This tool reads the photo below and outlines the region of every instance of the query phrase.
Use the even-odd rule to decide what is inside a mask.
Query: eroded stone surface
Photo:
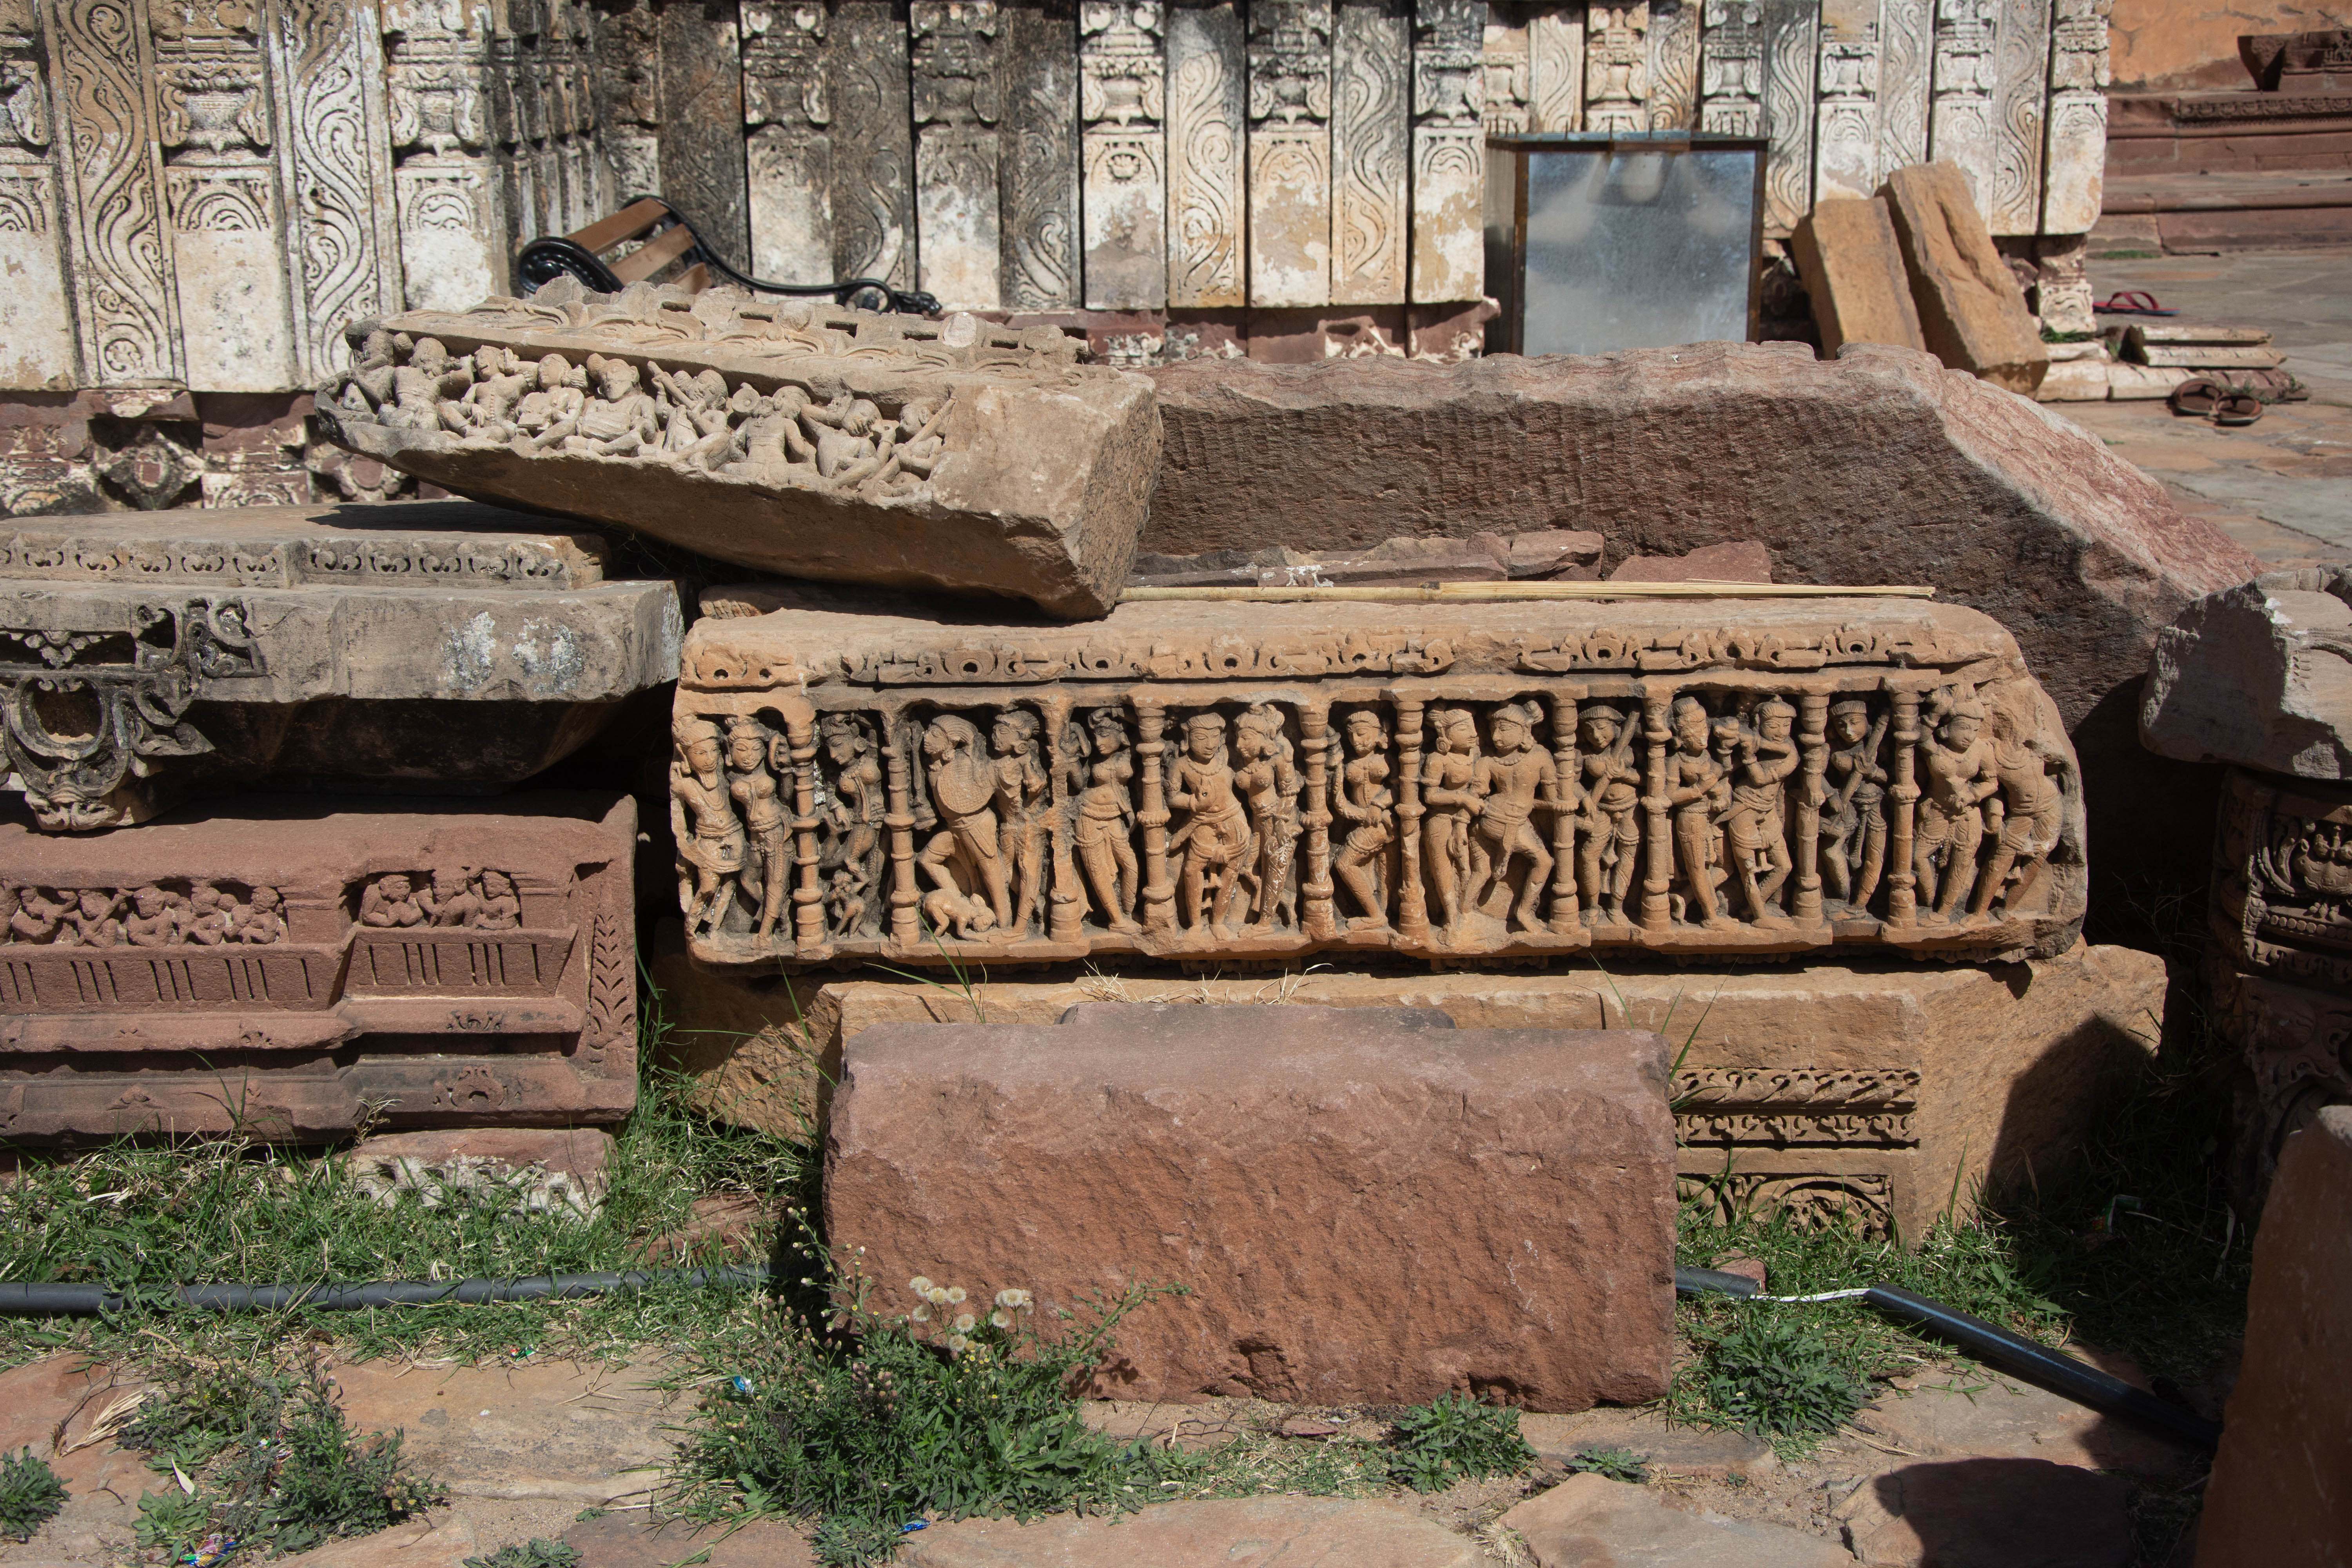
[[[635,1102],[635,965],[631,883],[635,814],[628,798],[545,794],[496,802],[382,802],[365,812],[268,795],[177,814],[131,831],[79,838],[42,836],[19,820],[0,823],[0,1116],[10,1139],[38,1143],[132,1133],[240,1131],[259,1137],[312,1142],[358,1124],[366,1101],[386,1101],[389,1127],[564,1125],[618,1121]]]
[[[826,1235],[895,1300],[914,1275],[962,1285],[982,1301],[1006,1288],[1031,1289],[1042,1313],[1145,1278],[1184,1283],[1192,1294],[1150,1303],[1120,1321],[1116,1361],[1097,1373],[1096,1392],[1130,1399],[1244,1393],[1292,1403],[1420,1403],[1447,1390],[1499,1392],[1537,1411],[1645,1401],[1664,1392],[1672,1344],[1673,1152],[1663,1040],[1639,1033],[1455,1030],[1436,1013],[1084,1005],[1055,1026],[898,1025],[866,1030],[847,1045],[827,1142]]]
[[[2143,744],[2162,755],[2192,762],[2225,762],[2281,774],[2321,780],[2352,780],[2352,569],[2322,567],[2265,574],[2247,584],[2200,598],[2158,636],[2139,719]]]
[[[1865,1434],[1905,1453],[1927,1458],[1995,1458],[2042,1459],[2063,1465],[2154,1478],[2170,1477],[2185,1471],[2193,1456],[2139,1427],[2053,1394],[1998,1375],[1970,1371],[1931,1379],[1910,1390],[1883,1394],[1859,1415],[1853,1424]],[[2116,1358],[2094,1355],[2090,1358],[2114,1374],[2144,1387],[2146,1382]]]
[[[1101,615],[1124,584],[1158,460],[1160,432],[1150,384],[1131,374],[1075,363],[1081,345],[1050,326],[1013,331],[958,316],[942,324],[713,289],[697,295],[638,284],[614,297],[584,293],[567,279],[522,300],[494,299],[465,313],[420,311],[352,328],[355,366],[320,399],[319,418],[341,444],[459,492],[638,530],[719,560],[795,576],[1026,598],[1063,618]]]
[[[1477,1568],[1484,1559],[1476,1544],[1403,1501],[1286,1497],[1175,1502],[1150,1507],[1115,1520],[1055,1515],[1024,1525],[1010,1520],[975,1520],[934,1524],[909,1538],[901,1561],[913,1568],[1122,1568],[1140,1563],[1179,1568],[1192,1564],[1244,1564],[1251,1568],[1307,1564],[1367,1568]]]
[[[1926,347],[1946,364],[2021,395],[2032,395],[2048,370],[2049,359],[2020,288],[1995,247],[1963,172],[1948,162],[1912,164],[1890,174],[1881,189],[1908,275]]]
[[[670,793],[688,950],[706,963],[1069,959],[1107,952],[1286,955],[1348,948],[1421,953],[1539,953],[1618,946],[1681,952],[1791,952],[1845,943],[1953,958],[2059,953],[2073,945],[2083,909],[2082,816],[2073,748],[2006,633],[1975,612],[1914,600],[1465,605],[1142,603],[1086,627],[959,626],[815,591],[748,589],[705,595],[677,692]]]
[[[2352,1374],[2352,1239],[2344,1218],[2352,1206],[2352,1106],[2321,1109],[2289,1138],[2255,1237],[2244,1361],[2230,1402],[2198,1536],[2199,1568],[2284,1562],[2341,1563],[2352,1556],[2352,1509],[2344,1488],[2352,1472],[2352,1408],[2340,1394]]]
[[[1851,1568],[1852,1556],[1827,1541],[1783,1526],[1734,1521],[1705,1511],[1675,1507],[1657,1491],[1588,1474],[1574,1476],[1505,1511],[1498,1522],[1519,1534],[1538,1568],[1596,1568],[1601,1564],[1641,1564],[1647,1568],[1710,1568],[1737,1563],[1743,1568]]]
[[[1796,225],[1790,245],[1806,288],[1824,356],[1834,356],[1846,342],[1874,342],[1924,350],[1926,346],[1903,256],[1884,197],[1822,199]]]
[[[607,582],[600,539],[537,531],[538,520],[467,501],[383,506],[221,508],[198,512],[20,519],[0,528],[0,777],[10,773],[44,829],[78,832],[145,820],[191,789],[247,785],[266,775],[504,784],[520,782],[592,740],[625,698],[675,679],[682,626],[675,588],[667,582]]]

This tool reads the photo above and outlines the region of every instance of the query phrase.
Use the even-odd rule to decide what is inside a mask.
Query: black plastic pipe
[[[1678,1294],[1722,1294],[1743,1298],[1755,1295],[1760,1288],[1757,1281],[1746,1276],[1711,1269],[1677,1267],[1675,1271],[1675,1285]]]
[[[329,1310],[354,1310],[383,1307],[509,1302],[549,1299],[573,1299],[654,1286],[678,1286],[691,1289],[758,1286],[769,1280],[769,1268],[763,1264],[604,1273],[575,1273],[500,1279],[480,1278],[439,1281],[323,1282],[316,1285],[198,1284],[176,1288],[168,1293],[187,1306],[225,1312],[273,1311],[302,1306]],[[132,1298],[102,1285],[0,1283],[0,1316],[48,1316],[92,1314],[121,1310]]]

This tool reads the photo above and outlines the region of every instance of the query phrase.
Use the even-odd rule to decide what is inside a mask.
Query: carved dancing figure
[[[1879,761],[1890,718],[1884,714],[1874,725],[1864,700],[1851,699],[1833,703],[1829,713],[1832,745],[1826,766],[1834,783],[1823,817],[1821,857],[1829,877],[1832,897],[1857,911],[1864,911],[1876,889],[1885,859],[1887,830],[1883,802],[1890,777]]]
[[[197,882],[193,886],[188,907],[179,921],[185,940],[203,945],[220,945],[229,940],[243,912],[233,897],[215,882]]]
[[[1985,834],[1984,805],[2000,787],[1991,749],[1979,735],[1985,710],[1971,695],[1953,701],[1948,689],[1937,700],[1948,706],[1941,721],[1918,745],[1925,775],[1922,799],[1918,802],[1913,859],[1922,921],[1949,921],[1977,881],[1977,858]]]
[[[478,930],[518,930],[521,923],[521,903],[511,875],[497,870],[486,869],[481,873],[478,912],[471,922]]]
[[[445,346],[437,339],[427,337],[416,342],[405,363],[393,371],[391,388],[397,413],[389,422],[423,431],[437,431],[443,425],[443,405],[455,403],[472,385],[473,373],[470,362],[451,359]]]
[[[1332,864],[1333,874],[1359,902],[1370,927],[1385,931],[1389,926],[1385,889],[1389,848],[1396,840],[1393,792],[1388,784],[1393,771],[1390,760],[1391,734],[1379,711],[1367,708],[1349,713],[1343,730],[1347,759],[1340,762],[1341,736],[1333,736],[1329,742],[1339,784],[1332,803],[1339,818],[1350,825]]]
[[[428,915],[416,898],[412,879],[407,874],[394,872],[378,877],[363,889],[359,919],[362,925],[382,929],[404,929],[425,923]]]
[[[730,393],[724,378],[717,370],[706,368],[690,375],[671,373],[656,364],[650,366],[651,377],[667,403],[668,415],[662,440],[673,461],[683,467],[719,468],[733,453],[735,437],[730,423]]]
[[[1731,802],[1726,826],[1729,858],[1751,921],[1760,925],[1786,925],[1790,918],[1775,903],[1793,867],[1787,845],[1786,781],[1798,769],[1801,754],[1792,735],[1796,714],[1793,707],[1774,696],[1760,702],[1754,710],[1755,731],[1740,731],[1737,761],[1730,773]]]
[[[992,807],[997,790],[992,768],[982,756],[979,732],[970,721],[952,713],[935,718],[925,730],[922,746],[931,799],[949,833],[961,875],[955,890],[972,897],[983,893],[996,927],[1011,928],[1013,913],[1009,871],[999,822]],[[919,864],[930,861],[929,849]]]
[[[1638,814],[1642,770],[1632,759],[1632,747],[1639,730],[1618,710],[1603,703],[1584,707],[1580,717],[1583,809],[1578,819],[1577,875],[1584,923],[1623,923],[1624,903],[1640,859],[1641,828]]]
[[[1708,929],[1731,929],[1738,922],[1718,909],[1716,892],[1714,845],[1717,803],[1726,795],[1723,768],[1708,752],[1711,721],[1704,704],[1693,696],[1677,697],[1671,708],[1671,730],[1675,749],[1666,759],[1666,784],[1676,858],[1683,878],[1685,908],[1697,911],[1700,924]]]
[[[1017,707],[1002,710],[991,729],[991,747],[995,758],[991,766],[1000,825],[1000,855],[1013,875],[1015,892],[1013,916],[1007,929],[1026,936],[1044,899],[1045,798],[1051,782],[1039,755],[1040,721],[1035,713]]]
[[[1475,719],[1466,709],[1437,709],[1431,715],[1433,742],[1422,769],[1421,795],[1426,809],[1423,828],[1424,871],[1438,900],[1442,928],[1452,937],[1457,931],[1462,914],[1462,889],[1475,881],[1470,822],[1481,810],[1473,784],[1479,751]]]
[[[803,430],[802,416],[810,405],[806,392],[788,383],[756,403],[748,412],[740,432],[742,462],[760,468],[786,468],[814,465],[815,448]]]
[[[2013,912],[2027,897],[2046,867],[2048,854],[2056,845],[2063,817],[2063,795],[2057,782],[2050,776],[2044,752],[2010,715],[1996,707],[1990,719],[1990,743],[2000,794],[1987,802],[1988,831],[1995,839],[1995,851],[1985,866],[1969,905],[1970,916],[1985,916],[2015,869],[2016,879],[2003,900],[2004,909]]]
[[[123,903],[121,894],[106,889],[90,889],[79,891],[74,906],[58,937],[58,945],[110,947],[120,945],[123,938],[122,922],[116,917]]]
[[[877,404],[844,393],[825,405],[808,405],[801,414],[814,440],[819,477],[847,488],[878,468],[877,434],[881,416]]]
[[[1133,844],[1136,816],[1131,786],[1137,770],[1124,719],[1117,708],[1098,708],[1088,716],[1093,756],[1086,769],[1084,791],[1078,797],[1074,835],[1079,859],[1106,924],[1114,931],[1131,933],[1142,929],[1133,916],[1139,889],[1139,865]]]
[[[679,895],[688,934],[715,933],[727,912],[746,858],[746,837],[735,814],[722,763],[722,746],[717,724],[709,720],[691,716],[679,719],[673,727],[677,751],[669,773],[672,829],[679,858]]]
[[[1253,845],[1245,810],[1236,795],[1225,742],[1225,719],[1213,710],[1195,713],[1184,721],[1185,748],[1170,771],[1169,805],[1190,816],[1170,838],[1170,854],[1182,853],[1180,882],[1189,930],[1224,930],[1241,871],[1250,860]]]
[[[1505,921],[1507,931],[1512,917],[1527,931],[1540,930],[1539,903],[1556,860],[1553,853],[1531,823],[1536,808],[1562,809],[1557,761],[1533,740],[1540,716],[1532,701],[1499,705],[1489,717],[1489,732],[1496,752],[1476,760],[1472,781],[1480,805],[1473,830],[1478,851],[1479,875],[1465,899],[1471,907]],[[1508,874],[1513,861],[1523,855],[1528,860],[1528,873],[1514,910]]]
[[[520,402],[538,382],[537,367],[508,348],[485,344],[473,354],[476,381],[456,403],[443,403],[440,411],[443,425],[460,437],[505,443],[514,436],[513,414]]]
[[[778,737],[782,754],[776,773],[770,773],[771,736],[766,727],[748,714],[730,718],[727,729],[728,791],[745,836],[745,854],[737,882],[746,907],[759,910],[756,937],[763,942],[770,937],[787,903],[786,884],[792,861],[789,813],[780,795],[778,776],[789,776],[789,745]]]
[[[826,755],[834,772],[823,815],[837,843],[839,866],[850,873],[858,909],[871,911],[887,858],[881,832],[887,808],[883,770],[875,753],[875,743],[863,721],[849,713],[828,713],[819,722]],[[849,934],[852,928],[843,927],[840,934]]]
[[[1242,763],[1234,775],[1236,793],[1244,799],[1252,826],[1252,863],[1243,872],[1253,883],[1248,927],[1261,931],[1277,923],[1287,929],[1297,926],[1296,848],[1301,827],[1299,798],[1303,785],[1279,710],[1258,703],[1241,715],[1235,726],[1235,749]]]

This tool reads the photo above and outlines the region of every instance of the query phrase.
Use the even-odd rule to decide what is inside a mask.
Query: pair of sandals
[[[2263,412],[2263,401],[2252,392],[2208,377],[2200,376],[2185,381],[2172,390],[2168,400],[2175,414],[2210,418],[2217,426],[2247,426],[2258,422]]]

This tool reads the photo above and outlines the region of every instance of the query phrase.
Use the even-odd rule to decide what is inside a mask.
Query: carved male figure
[[[1675,749],[1666,761],[1667,802],[1672,814],[1673,835],[1686,910],[1697,912],[1700,923],[1709,929],[1728,929],[1738,923],[1718,909],[1713,868],[1714,811],[1723,787],[1724,771],[1708,751],[1711,720],[1704,705],[1695,697],[1685,696],[1675,699],[1670,712],[1671,732]]]
[[[218,945],[229,940],[242,913],[232,896],[215,883],[200,881],[193,886],[188,907],[180,922],[185,940],[203,945]]]
[[[885,857],[880,830],[887,812],[886,784],[871,735],[858,718],[848,713],[831,713],[821,719],[820,727],[827,758],[832,767],[831,790],[824,807],[826,823],[837,844],[839,865],[849,872],[863,907],[870,909],[870,898],[879,887]],[[830,852],[823,858],[830,862],[835,857]]]
[[[1978,855],[1984,835],[1983,804],[2000,788],[1992,752],[1979,735],[1985,710],[1971,696],[1954,701],[1941,693],[1938,700],[1948,704],[1942,721],[1918,748],[1925,774],[1923,796],[1918,805],[1913,858],[1922,920],[1948,921],[1975,885]]]
[[[1261,703],[1243,713],[1235,726],[1235,749],[1242,762],[1234,775],[1235,790],[1244,801],[1253,831],[1254,861],[1247,873],[1253,883],[1249,926],[1263,930],[1279,919],[1284,927],[1296,927],[1297,890],[1293,872],[1300,825],[1298,798],[1302,784],[1279,711]]]
[[[47,942],[58,938],[63,922],[74,909],[75,900],[70,893],[27,885],[16,889],[15,904],[7,911],[6,928],[12,938],[30,942]]]
[[[1210,928],[1223,930],[1239,881],[1238,873],[1250,858],[1251,838],[1246,814],[1234,791],[1234,772],[1228,763],[1223,716],[1205,710],[1185,720],[1185,749],[1171,770],[1170,805],[1190,816],[1171,837],[1170,852],[1183,854],[1181,886],[1188,926],[1196,931]]]
[[[376,928],[408,928],[425,923],[428,915],[415,897],[411,878],[404,873],[387,873],[373,880],[363,891],[359,921],[364,925]]]
[[[1555,759],[1533,741],[1538,716],[1533,703],[1505,703],[1490,715],[1489,731],[1496,752],[1477,759],[1472,778],[1479,806],[1474,831],[1481,861],[1479,883],[1471,889],[1468,901],[1485,913],[1516,918],[1523,930],[1538,931],[1539,902],[1554,864],[1554,855],[1532,825],[1531,815],[1538,805],[1559,810],[1559,781]],[[1515,910],[1510,908],[1509,872],[1514,860],[1524,856],[1528,862],[1528,874]]]
[[[1011,927],[1013,911],[1009,870],[1004,856],[1000,824],[992,807],[997,791],[993,773],[982,757],[979,731],[969,721],[951,713],[935,718],[926,729],[922,747],[932,801],[949,832],[962,875],[961,889],[976,896],[983,890],[996,926]]]
[[[133,946],[158,947],[181,944],[184,940],[164,889],[152,884],[137,889],[132,895],[134,913],[123,922],[123,935]]]
[[[2010,714],[1996,709],[1988,722],[2000,795],[1988,801],[1985,809],[1997,846],[1984,868],[1969,909],[1972,916],[1985,915],[2015,868],[2017,880],[2004,900],[2004,907],[2013,911],[2033,888],[2059,836],[2063,799],[2056,781],[2050,776],[2043,753]]]
[[[737,881],[746,904],[760,910],[756,935],[762,941],[769,937],[785,908],[788,868],[791,864],[788,811],[780,796],[777,778],[770,773],[771,738],[765,726],[746,714],[730,720],[727,733],[730,795],[745,835],[746,850]]]
[[[509,930],[520,928],[521,904],[513,879],[506,872],[487,868],[481,873],[478,911],[472,923],[479,930]]]
[[[110,947],[120,945],[123,938],[122,922],[116,918],[123,901],[120,894],[105,889],[90,889],[79,891],[67,924],[61,928],[58,940],[60,945]]]
[[[1786,781],[1800,764],[1799,752],[1792,734],[1796,710],[1778,698],[1768,698],[1755,708],[1755,731],[1740,731],[1737,761],[1731,771],[1731,805],[1726,826],[1731,861],[1751,921],[1765,925],[1788,924],[1787,916],[1774,904],[1793,865],[1787,847]]]
[[[734,812],[722,765],[722,746],[717,726],[708,720],[686,716],[673,727],[677,751],[669,773],[672,829],[680,859],[680,899],[688,934],[715,931],[726,913],[746,856],[746,836]]]
[[[1078,799],[1074,835],[1079,859],[1107,926],[1118,932],[1135,932],[1141,928],[1133,917],[1139,892],[1139,866],[1133,845],[1135,812],[1130,790],[1136,767],[1123,718],[1116,708],[1094,709],[1088,720],[1094,754],[1087,768],[1085,787]]]
[[[1421,795],[1427,812],[1423,825],[1423,868],[1438,900],[1441,925],[1451,934],[1459,927],[1464,886],[1475,880],[1470,822],[1482,809],[1473,784],[1479,752],[1475,719],[1466,709],[1438,709],[1431,714],[1434,740],[1422,770]]]
[[[521,433],[516,439],[526,441],[530,449],[542,451],[558,446],[577,430],[587,402],[585,372],[556,353],[549,353],[537,362],[537,389],[528,392],[517,405],[514,422]]]
[[[1360,709],[1349,715],[1343,730],[1348,757],[1339,764],[1340,737],[1330,742],[1340,785],[1332,803],[1337,815],[1349,826],[1333,862],[1333,874],[1361,907],[1366,922],[1381,930],[1389,926],[1384,889],[1387,854],[1396,837],[1389,752],[1392,738],[1377,710]]]
[[[421,431],[441,428],[443,403],[459,398],[472,384],[471,363],[452,360],[440,341],[429,337],[417,341],[405,363],[393,371],[392,388],[400,423]]]
[[[656,399],[642,389],[637,366],[625,360],[590,354],[585,367],[594,381],[598,395],[583,404],[577,416],[576,432],[562,442],[565,450],[615,456],[632,455],[654,446],[661,436],[660,411]]]
[[[481,904],[475,890],[471,868],[439,867],[430,871],[428,889],[416,898],[432,925],[438,927],[468,927],[478,923]]]
[[[1038,753],[1039,720],[1033,711],[1010,707],[1001,711],[991,730],[992,777],[1000,823],[1000,853],[1013,877],[1016,892],[1013,919],[1006,924],[1012,931],[1026,934],[1044,898],[1043,877],[1045,826],[1044,801],[1050,781]]]
[[[1577,873],[1583,921],[1589,924],[1622,923],[1624,901],[1640,858],[1641,829],[1637,815],[1642,772],[1630,754],[1637,730],[1615,707],[1596,703],[1584,707],[1579,721],[1583,809],[1578,819]]]
[[[1832,786],[1829,810],[1823,814],[1821,858],[1828,872],[1832,897],[1859,911],[1866,909],[1876,889],[1885,857],[1887,829],[1883,805],[1889,776],[1879,761],[1889,719],[1885,715],[1874,725],[1865,700],[1852,698],[1833,704],[1829,711],[1832,748],[1826,763]]]
[[[282,911],[282,895],[274,888],[259,887],[253,889],[251,905],[239,919],[232,934],[237,942],[257,945],[274,943],[287,939],[288,928]]]

